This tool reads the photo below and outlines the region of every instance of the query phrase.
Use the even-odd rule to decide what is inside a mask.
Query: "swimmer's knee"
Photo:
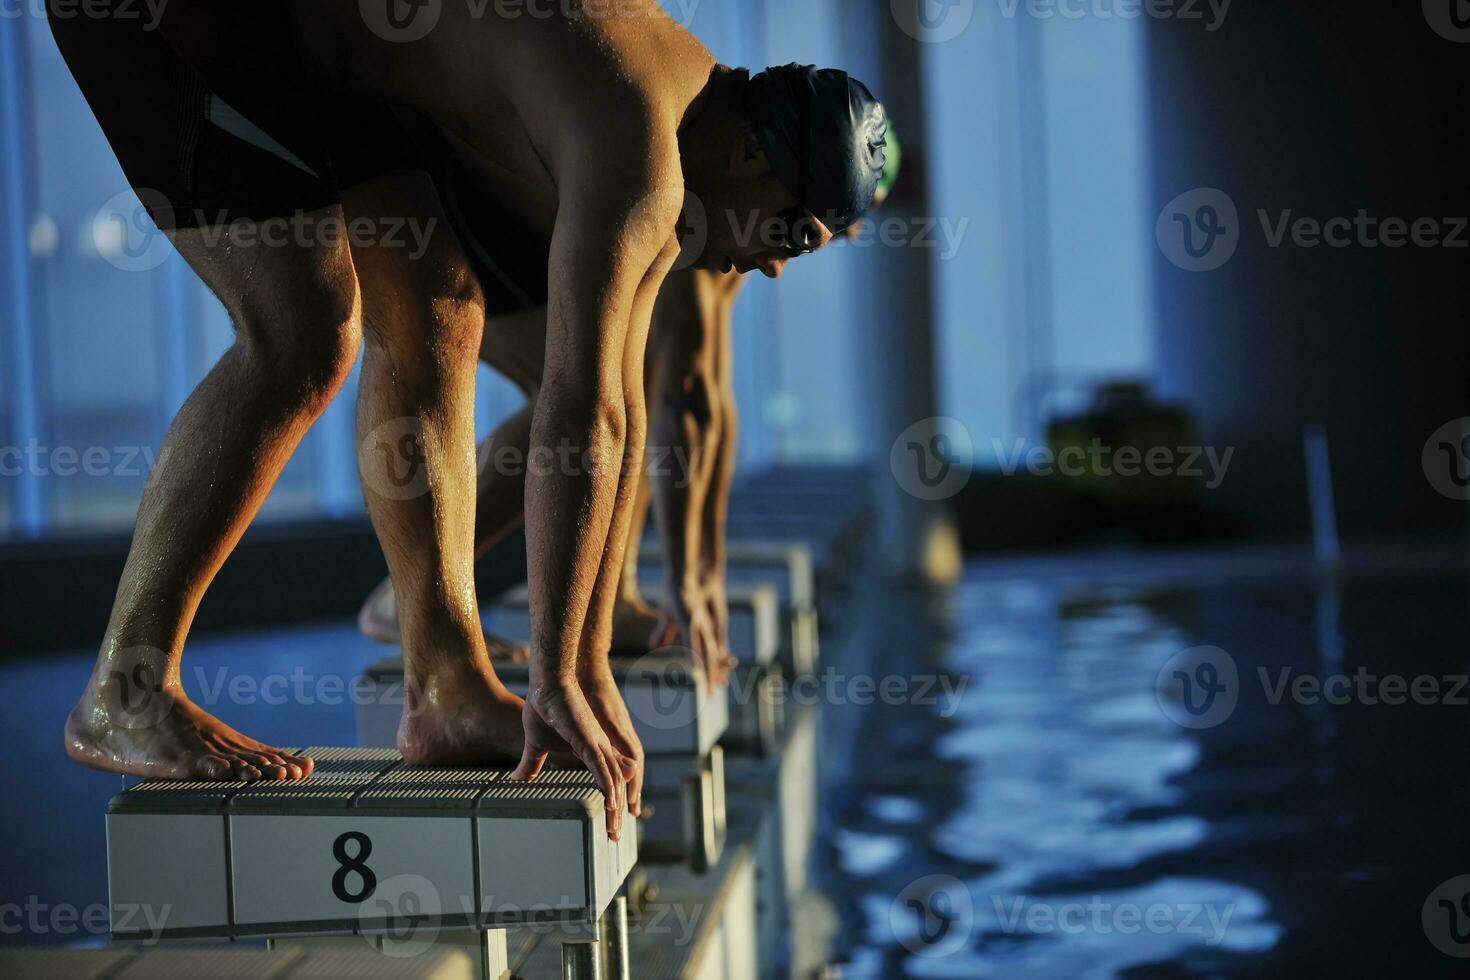
[[[480,284],[452,232],[442,226],[436,229],[419,255],[375,255],[371,281],[364,277],[365,324],[369,335],[374,341],[394,347],[430,348],[441,359],[478,361],[486,311]]]
[[[274,388],[295,404],[318,415],[342,387],[353,369],[360,349],[362,334],[361,308],[356,281],[349,267],[346,275],[307,277],[292,280],[274,301],[246,304],[236,314],[237,346]]]

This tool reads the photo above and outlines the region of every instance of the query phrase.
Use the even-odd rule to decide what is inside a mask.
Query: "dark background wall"
[[[1164,392],[1193,406],[1208,442],[1238,448],[1227,482],[1209,497],[1213,507],[1242,517],[1250,530],[1276,535],[1305,535],[1308,523],[1301,439],[1303,425],[1322,422],[1331,440],[1340,523],[1344,536],[1458,528],[1465,522],[1465,506],[1435,493],[1423,474],[1419,454],[1430,433],[1453,418],[1470,414],[1470,348],[1463,295],[1470,266],[1470,230],[1462,231],[1460,248],[1269,248],[1256,211],[1326,219],[1337,216],[1464,218],[1470,210],[1465,154],[1470,128],[1465,106],[1470,44],[1454,44],[1431,29],[1419,3],[1250,2],[1233,3],[1222,29],[1208,34],[1199,21],[1150,20],[1148,30],[1153,180],[1159,210],[1176,195],[1202,186],[1223,189],[1239,208],[1243,236],[1235,257],[1215,272],[1186,273],[1159,255],[1155,279]]]

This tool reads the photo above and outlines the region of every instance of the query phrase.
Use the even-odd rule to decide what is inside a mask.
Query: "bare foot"
[[[360,631],[371,640],[384,645],[397,646],[402,643],[396,608],[396,598],[390,579],[385,579],[366,600],[359,614],[358,623]],[[529,658],[528,648],[485,630],[484,636],[488,654],[492,662],[526,662]]]
[[[615,654],[621,656],[641,656],[651,651],[673,644],[677,639],[677,627],[640,599],[630,599],[620,597],[614,609],[613,618],[612,648]]]
[[[138,776],[190,780],[225,780],[242,781],[300,779],[312,773],[312,759],[290,754],[246,736],[194,705],[180,688],[155,683],[158,672],[146,664],[134,663],[129,670],[111,670],[101,683],[95,678],[68,718],[65,729],[65,750],[74,761],[95,769]]]
[[[524,744],[522,721],[523,699],[507,691],[490,669],[456,662],[405,679],[405,710],[397,735],[397,748],[408,763],[422,765],[502,765],[513,768],[521,758]]]

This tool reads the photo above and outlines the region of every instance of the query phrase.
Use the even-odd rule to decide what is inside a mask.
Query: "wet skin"
[[[689,270],[671,273],[659,295],[650,332],[647,380],[652,430],[661,436],[657,444],[670,461],[685,461],[639,486],[628,542],[639,542],[651,506],[658,511],[668,576],[658,610],[648,604],[640,592],[637,548],[627,547],[613,615],[611,654],[634,657],[668,646],[687,646],[715,684],[723,683],[734,660],[729,654],[723,583],[724,524],[735,451],[735,408],[729,359],[731,311],[743,279],[738,275]],[[523,520],[524,468],[497,465],[497,454],[510,447],[521,460],[529,450],[527,407],[504,420],[480,448],[476,538],[477,557],[482,557]],[[488,318],[480,358],[522,388],[529,407],[535,403],[545,345],[545,307]],[[383,581],[365,603],[358,621],[364,633],[379,642],[396,645],[399,636],[391,580]],[[526,660],[526,648],[486,631],[486,644],[492,660]]]
[[[729,98],[712,113],[720,76],[709,53],[647,0],[605,18],[477,18],[459,5],[445,5],[440,26],[420,43],[392,44],[368,33],[354,1],[292,7],[302,55],[327,88],[412,108],[452,131],[489,162],[502,192],[552,220],[551,295],[539,396],[527,422],[532,447],[580,446],[594,462],[589,472],[529,476],[525,496],[533,620],[531,696],[523,703],[498,682],[480,625],[472,573],[475,533],[473,383],[484,323],[483,300],[451,231],[438,232],[428,255],[412,263],[400,252],[336,242],[266,248],[208,244],[191,230],[170,234],[177,249],[231,313],[238,337],[175,418],[140,508],[132,546],[94,674],[66,725],[66,749],[78,762],[112,771],[222,778],[304,778],[311,764],[244,737],[187,700],[178,679],[184,644],[198,601],[254,516],[303,435],[343,385],[361,349],[365,349],[358,407],[359,442],[367,444],[382,426],[410,421],[421,446],[428,489],[406,500],[386,491],[363,457],[364,496],[392,575],[409,689],[417,699],[400,727],[399,748],[414,762],[517,763],[517,776],[532,779],[552,753],[568,750],[592,772],[605,797],[610,834],[618,836],[624,811],[638,812],[643,754],[606,667],[618,588],[647,428],[644,355],[655,296],[678,251],[677,226],[686,181],[715,213],[775,213],[789,205],[762,161],[742,153]],[[315,216],[447,223],[428,175],[407,171],[374,178]],[[778,275],[785,259],[749,243],[724,243],[713,230],[706,267],[740,266]],[[114,677],[130,675],[139,649],[156,677],[143,724],[117,704]]]

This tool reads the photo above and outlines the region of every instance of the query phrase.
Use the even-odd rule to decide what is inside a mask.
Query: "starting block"
[[[384,976],[382,956],[365,948],[355,949],[270,951],[254,949],[222,948],[170,949],[28,949],[0,951],[0,976],[41,980],[160,980],[164,978],[209,978],[235,980],[339,980],[344,977],[368,978]],[[395,962],[392,976],[401,980],[471,980],[475,975],[471,962],[463,953],[426,951],[424,955]]]
[[[659,651],[636,659],[614,658],[611,667],[646,755],[706,755],[724,734],[730,721],[728,701],[709,689],[704,673],[676,651]],[[358,744],[371,748],[394,748],[405,701],[403,660],[395,656],[376,663],[363,674],[357,718]],[[496,662],[496,674],[509,690],[524,697],[529,689],[529,666],[524,663]]]
[[[778,660],[781,630],[780,604],[776,588],[767,581],[756,584],[730,584],[727,588],[730,620],[729,627],[731,654],[739,661],[730,676],[731,729],[725,741],[733,747],[765,755],[774,750],[781,726],[781,666]]]
[[[603,797],[585,771],[547,771],[533,783],[511,781],[508,770],[409,768],[391,749],[307,748],[317,767],[307,780],[251,783],[144,780],[110,802],[106,818],[111,932],[118,940],[278,938],[355,935],[431,946],[448,930],[486,932],[485,975],[499,976],[495,964],[504,958],[504,928],[526,924],[556,929],[569,947],[599,940],[602,919],[637,859],[636,822],[626,820],[623,841],[611,841],[606,832]],[[585,957],[585,951],[567,949],[569,958]]]
[[[769,583],[731,586],[728,590],[731,653],[740,662],[730,681],[729,725],[725,744],[765,754],[774,744],[779,725],[779,697],[776,691],[780,681],[777,653],[780,646],[781,620],[777,589]],[[486,619],[492,631],[515,640],[529,639],[531,631],[528,593],[523,587],[505,595],[488,605]]]
[[[781,641],[779,592],[768,582],[747,582],[730,588],[728,597],[730,618],[729,628],[731,652],[741,663],[769,663],[775,660]],[[492,631],[514,640],[528,640],[531,634],[529,599],[525,587],[506,593],[486,606],[486,622]],[[657,598],[649,595],[646,601],[656,606]]]
[[[718,743],[729,724],[729,700],[723,692],[710,690],[702,670],[689,663],[687,656],[673,650],[655,652],[635,660],[613,659],[614,673],[646,756],[643,817],[639,822],[645,861],[687,861],[694,870],[703,871],[717,862],[724,835],[724,793],[723,762]],[[368,669],[361,687],[364,697],[358,708],[358,731],[361,744],[371,747],[393,747],[404,704],[404,668],[401,658],[389,658]],[[524,696],[530,687],[529,665],[522,663],[498,663],[496,673],[511,691]]]
[[[818,661],[818,628],[814,560],[809,545],[795,542],[746,540],[728,542],[726,556],[726,579],[736,589],[770,582],[777,590],[779,617],[778,657],[787,677],[799,677],[815,673]],[[662,574],[663,558],[661,547],[653,544],[644,546],[640,553],[640,573],[652,577]]]

